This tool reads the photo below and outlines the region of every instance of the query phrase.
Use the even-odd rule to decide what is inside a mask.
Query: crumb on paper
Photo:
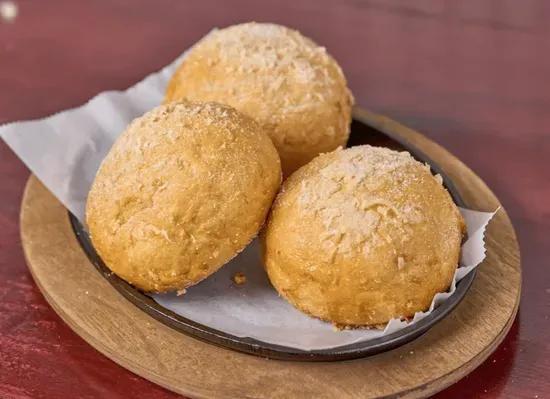
[[[0,15],[3,21],[9,23],[13,23],[16,18],[18,14],[18,8],[16,4],[14,2],[10,1],[4,1],[0,2]]]
[[[240,285],[245,283],[246,281],[246,277],[244,274],[240,273],[236,273],[232,278],[235,283],[235,284]]]
[[[357,328],[349,325],[335,324],[333,324],[333,327],[334,331],[352,330]],[[369,328],[366,329],[370,329],[370,326]]]
[[[187,292],[186,289],[180,289],[182,290],[178,290],[176,293],[176,296],[180,296],[185,294]]]

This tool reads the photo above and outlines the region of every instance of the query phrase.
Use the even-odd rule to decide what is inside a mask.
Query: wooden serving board
[[[21,210],[21,234],[28,266],[37,284],[52,307],[77,333],[99,351],[129,370],[169,389],[191,397],[221,398],[420,398],[436,393],[465,376],[481,363],[493,352],[509,330],[518,309],[521,287],[521,272],[518,246],[513,227],[504,209],[497,213],[490,224],[486,236],[487,258],[479,268],[471,290],[453,312],[420,338],[404,346],[376,356],[354,361],[326,363],[310,363],[268,360],[213,346],[185,335],[153,319],[120,295],[90,262],[77,241],[66,210],[36,178],[31,177],[26,187]],[[435,161],[452,180],[469,208],[490,211],[500,206],[499,201],[478,176],[445,150],[420,134],[383,117],[359,110],[360,116],[405,138]]]

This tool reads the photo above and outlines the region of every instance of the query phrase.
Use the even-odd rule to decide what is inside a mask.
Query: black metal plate
[[[396,348],[417,338],[435,325],[452,311],[462,300],[470,288],[476,274],[475,269],[459,282],[453,295],[428,316],[415,324],[400,331],[378,338],[333,349],[325,350],[304,351],[288,347],[275,345],[248,338],[240,338],[200,324],[179,315],[161,306],[148,296],[110,272],[95,251],[87,234],[78,220],[70,213],[71,223],[82,247],[89,258],[98,270],[123,296],[145,312],[159,321],[181,332],[198,339],[215,345],[258,356],[281,360],[308,361],[332,361],[353,359],[373,355]],[[354,115],[348,146],[367,144],[386,147],[398,150],[407,150],[418,160],[429,164],[433,172],[441,174],[445,186],[458,206],[466,207],[452,182],[431,159],[394,132],[376,126],[358,115]]]

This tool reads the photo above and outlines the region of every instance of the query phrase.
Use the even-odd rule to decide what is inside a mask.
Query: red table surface
[[[341,63],[358,104],[391,117],[419,130],[447,148],[480,175],[495,192],[510,214],[520,240],[524,281],[520,314],[503,344],[483,365],[463,380],[438,395],[442,398],[550,398],[550,271],[548,267],[550,251],[550,2],[545,0],[415,0],[280,1],[166,0],[97,0],[93,1],[57,0],[42,1],[16,0],[20,14],[12,24],[0,22],[0,123],[42,117],[82,103],[103,90],[126,88],[167,64],[212,28],[251,20],[277,22],[296,28],[325,46]],[[72,332],[46,303],[27,270],[21,246],[18,222],[21,197],[29,171],[4,143],[0,141],[0,398],[172,398],[178,396],[132,374],[103,356]]]

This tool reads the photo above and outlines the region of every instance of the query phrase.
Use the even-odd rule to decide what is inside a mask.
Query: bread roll
[[[107,266],[120,277],[144,291],[163,292],[182,289],[197,283],[217,270],[245,247],[260,230],[281,181],[281,169],[279,157],[270,139],[257,123],[228,106],[215,103],[178,102],[156,108],[134,121],[119,138],[103,162],[92,186],[87,202],[87,221],[93,245]]]
[[[409,153],[368,146],[358,146],[321,155],[287,179],[277,197],[261,237],[263,259],[270,280],[280,294],[300,310],[310,315],[341,326],[381,326],[391,319],[412,317],[417,312],[427,310],[435,294],[446,291],[450,285],[457,267],[465,224],[456,206],[438,178],[434,177],[426,166],[413,159]]]
[[[276,146],[281,158],[284,175],[288,176],[295,170],[308,162],[320,153],[331,151],[346,144],[349,134],[353,99],[341,69],[335,60],[321,47],[295,30],[279,25],[263,23],[248,23],[233,26],[214,32],[194,46],[172,78],[166,92],[165,103],[183,99],[221,102],[232,106],[258,121],[266,130]]]

